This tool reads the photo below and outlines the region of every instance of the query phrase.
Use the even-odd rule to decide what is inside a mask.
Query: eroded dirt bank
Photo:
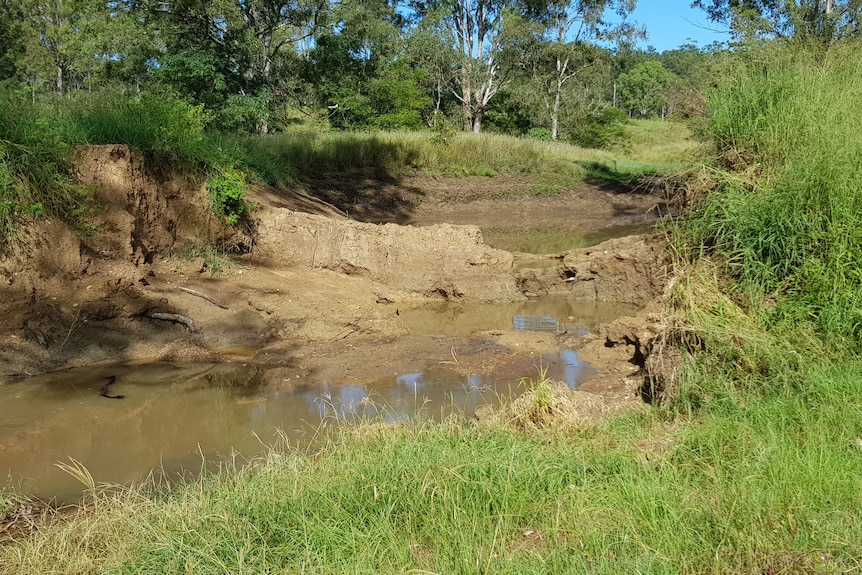
[[[302,190],[261,189],[254,199],[260,205],[249,222],[230,230],[210,216],[204,183],[149,165],[142,155],[123,146],[94,146],[79,150],[79,179],[91,185],[103,210],[93,219],[100,232],[86,238],[58,223],[35,220],[24,226],[0,257],[0,381],[68,367],[125,361],[233,361],[288,368],[295,374],[353,373],[358,378],[392,372],[395,366],[432,364],[458,357],[455,369],[467,372],[518,362],[563,345],[582,348],[587,360],[598,361],[615,348],[614,366],[598,364],[604,375],[588,387],[630,398],[638,385],[636,365],[626,363],[637,355],[640,340],[635,332],[647,330],[655,318],[645,314],[612,344],[608,334],[593,336],[598,354],[590,352],[590,345],[571,335],[491,332],[466,336],[433,336],[413,334],[402,318],[402,310],[434,301],[513,302],[544,294],[563,294],[579,300],[606,300],[643,306],[661,294],[668,270],[660,237],[640,236],[611,240],[589,249],[552,254],[547,268],[519,268],[517,255],[488,247],[478,226],[441,224],[410,226],[359,222]],[[451,197],[436,202],[430,187],[421,206],[408,202],[392,210],[422,223],[445,217]],[[187,256],[204,243],[234,250],[236,264],[213,276],[201,257]],[[630,223],[632,214],[648,208],[650,198],[615,196],[607,225]],[[491,198],[465,198],[453,211],[465,214],[473,200],[486,210]],[[520,197],[495,199],[501,213],[528,200]],[[586,193],[584,203],[600,207],[604,191]],[[558,200],[569,205],[578,191],[571,191]],[[561,205],[544,207],[559,216]]]

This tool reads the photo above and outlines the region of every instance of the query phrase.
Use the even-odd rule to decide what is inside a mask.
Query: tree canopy
[[[299,121],[319,122],[335,129],[423,129],[446,124],[477,132],[486,129],[519,134],[547,132],[552,139],[577,140],[587,124],[619,117],[602,111],[615,105],[632,116],[650,116],[673,110],[673,89],[704,82],[699,71],[712,55],[695,47],[663,63],[668,77],[655,78],[656,65],[636,66],[656,56],[629,47],[644,34],[629,18],[636,0],[555,0],[543,3],[533,0],[412,0],[406,4],[388,0],[39,0],[0,0],[0,82],[26,91],[34,98],[75,98],[105,90],[131,95],[145,93],[201,106],[212,129],[254,132],[279,131]],[[617,83],[624,98],[614,99]],[[710,14],[722,16],[716,3]]]

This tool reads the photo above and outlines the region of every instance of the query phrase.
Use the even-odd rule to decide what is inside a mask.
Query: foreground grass
[[[247,467],[170,490],[134,490],[117,494],[97,494],[79,513],[33,535],[0,545],[0,573],[571,573],[842,573],[862,569],[862,450],[856,444],[862,433],[862,363],[811,372],[801,393],[763,397],[745,406],[716,400],[690,419],[660,411],[624,416],[568,436],[552,433],[527,433],[455,422],[343,428],[319,452],[277,451]]]

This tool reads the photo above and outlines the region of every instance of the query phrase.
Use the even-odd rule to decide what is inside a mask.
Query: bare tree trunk
[[[461,82],[462,86],[462,94],[461,96],[464,108],[464,130],[472,130],[473,124],[472,90],[469,71],[466,67],[462,71],[462,78]]]
[[[473,132],[477,134],[481,132],[483,115],[484,113],[484,106],[477,108],[474,115],[472,128]]]
[[[64,86],[63,85],[63,67],[58,64],[57,66],[56,85],[56,89],[59,96],[63,95]]]
[[[561,102],[561,95],[563,83],[559,77],[558,77],[555,96],[551,115],[552,131],[552,140],[558,140],[558,128],[559,110]]]

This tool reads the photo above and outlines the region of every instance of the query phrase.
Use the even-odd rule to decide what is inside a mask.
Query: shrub
[[[553,135],[552,131],[546,128],[538,128],[534,127],[529,130],[528,134],[527,134],[529,138],[541,141],[549,141],[553,140]]]
[[[213,211],[229,225],[235,225],[251,208],[245,200],[246,188],[246,175],[241,171],[230,167],[217,175],[210,177],[206,185],[211,197]]]
[[[625,113],[615,108],[609,107],[594,111],[590,111],[577,119],[567,128],[570,142],[585,148],[604,149],[627,143],[630,137],[625,128],[628,119]]]

